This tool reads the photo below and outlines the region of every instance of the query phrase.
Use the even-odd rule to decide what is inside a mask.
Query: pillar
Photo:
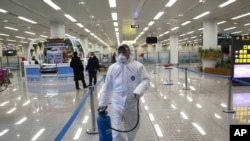
[[[173,65],[177,65],[178,63],[178,35],[176,34],[171,34],[170,37],[170,64]]]
[[[51,22],[50,29],[50,38],[64,38],[65,36],[65,27],[64,23],[55,22]]]
[[[86,37],[82,35],[80,35],[80,41],[82,44],[85,58],[87,56],[89,52],[88,43],[88,37]]]
[[[147,44],[147,51],[149,52],[153,52],[153,44]]]
[[[218,42],[217,38],[218,30],[217,21],[215,20],[211,20],[207,21],[204,21],[203,24],[203,49],[213,48],[217,48],[217,42]],[[212,60],[202,59],[202,63],[203,69],[206,67],[215,67],[216,61],[217,60]]]

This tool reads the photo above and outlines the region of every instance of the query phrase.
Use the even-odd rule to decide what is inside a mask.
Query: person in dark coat
[[[34,55],[32,58],[32,61],[36,62],[35,63],[35,64],[39,64]]]
[[[94,52],[92,52],[90,53],[90,57],[89,59],[86,67],[86,71],[88,71],[89,75],[89,85],[87,86],[92,86],[92,80],[94,77],[94,85],[96,84],[97,80],[97,70],[99,70],[99,61],[97,57],[95,56]]]
[[[114,52],[112,56],[112,63],[115,63],[116,61],[116,52]]]
[[[74,68],[73,69],[74,75],[75,86],[77,90],[81,89],[79,88],[79,84],[78,81],[81,80],[83,84],[83,88],[87,88],[84,77],[83,69],[84,71],[83,65],[79,57],[78,56],[77,52],[75,52],[74,51],[73,56],[70,63],[70,67]]]

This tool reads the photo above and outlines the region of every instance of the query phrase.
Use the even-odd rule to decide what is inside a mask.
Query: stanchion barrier
[[[229,80],[228,85],[228,101],[227,105],[228,105],[226,110],[223,110],[223,112],[228,113],[235,113],[234,109],[233,111],[232,108],[232,89],[231,91],[232,87],[232,78],[231,76],[225,76],[210,74],[202,72],[195,71],[187,68],[178,67],[176,68],[185,69],[185,75],[186,79],[185,77],[186,81],[185,79],[186,83],[186,87],[187,85],[187,70],[192,71],[190,72],[198,73],[204,75],[218,78],[227,79]],[[245,83],[246,85],[246,82],[240,80],[234,79],[233,80],[237,81],[241,83]],[[250,85],[250,83],[247,84]]]
[[[190,88],[188,88],[187,79],[187,68],[185,68],[185,88],[182,89],[185,90],[190,90]]]
[[[81,102],[78,106],[77,109],[76,109],[71,117],[60,132],[58,134],[54,140],[55,141],[61,141],[64,136],[74,121],[78,115],[85,103],[87,99],[90,95],[90,91],[88,91]],[[103,80],[103,78],[97,82],[93,87],[94,88],[98,86]],[[94,109],[93,112],[95,112]],[[92,118],[93,120],[93,117]],[[95,120],[94,121],[95,123]]]
[[[231,106],[232,108],[231,104],[232,106],[232,90],[231,92],[232,86],[232,78],[231,77],[227,80],[229,80],[228,83],[228,104],[226,105],[228,105],[226,110],[225,110],[222,112],[229,113],[236,113],[234,112],[236,111],[232,110]]]
[[[96,125],[95,118],[96,120],[95,116],[95,112],[94,99],[94,95],[93,97],[94,93],[93,94],[94,90],[94,87],[92,86],[89,87],[90,95],[90,102],[91,114],[92,124],[92,128],[86,130],[88,131],[85,131],[89,134],[98,134],[98,132],[96,130]]]
[[[91,114],[92,124],[92,128],[86,130],[88,131],[85,131],[89,134],[98,134],[98,131],[96,131],[97,127],[96,129],[96,121],[95,112],[94,99],[94,95],[93,97],[94,93],[94,88],[96,88],[99,84],[101,81],[100,81],[97,83],[92,87],[89,87],[90,95],[90,102]],[[105,76],[104,74],[102,80],[104,80],[105,83],[106,74]]]

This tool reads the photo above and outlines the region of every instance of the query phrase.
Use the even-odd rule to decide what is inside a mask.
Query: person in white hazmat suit
[[[149,87],[149,77],[144,66],[140,62],[133,60],[134,50],[133,45],[126,43],[119,45],[117,51],[116,60],[117,62],[111,65],[108,70],[106,75],[105,82],[101,91],[99,102],[99,109],[107,106],[109,102],[109,97],[113,90],[112,101],[112,119],[111,117],[112,128],[124,131],[125,130],[130,130],[136,125],[138,117],[137,103],[140,98],[145,92]],[[127,133],[123,133],[112,130],[112,135],[113,141],[133,141],[139,128],[139,123],[136,128],[132,131]]]

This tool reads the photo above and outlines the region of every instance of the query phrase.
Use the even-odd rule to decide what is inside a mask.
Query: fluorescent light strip
[[[194,33],[194,31],[191,31],[186,34],[189,34]]]
[[[38,23],[34,21],[21,16],[18,16],[18,18],[27,22],[34,24]]]
[[[222,8],[236,1],[237,0],[229,0],[219,5],[220,8]]]
[[[80,23],[77,23],[75,24],[81,28],[85,27]]]
[[[64,16],[70,20],[72,22],[77,22],[77,20],[72,17],[72,16],[68,14],[64,14]]]
[[[10,129],[6,129],[1,132],[0,133],[0,137],[7,133],[9,130]]]
[[[154,127],[156,131],[158,137],[163,137],[163,134],[159,125],[158,124],[154,124]]]
[[[113,22],[113,24],[116,28],[118,26],[118,22]]]
[[[19,41],[22,43],[27,43],[29,42],[23,41]]]
[[[40,135],[45,131],[45,128],[43,128],[39,130],[35,136],[31,139],[32,141],[37,140]]]
[[[75,135],[74,136],[73,140],[78,140],[80,136],[83,129],[84,128],[78,128],[78,129]]]
[[[245,13],[247,14],[243,14],[239,16],[232,18],[230,19],[234,20],[247,16],[249,16],[250,14],[250,13]]]
[[[7,13],[7,11],[3,9],[0,9],[0,12],[5,13]]]
[[[8,39],[5,41],[16,42],[16,40],[12,40]]]
[[[14,37],[21,39],[25,39],[25,37],[17,36]]]
[[[25,33],[33,35],[37,35],[35,33],[31,32],[25,31]]]
[[[225,23],[226,23],[226,21],[222,21],[217,23],[219,25]]]
[[[187,21],[181,24],[183,26],[188,24],[192,22],[191,21]]]
[[[198,29],[198,31],[200,31],[204,29],[205,28],[202,28]]]
[[[230,34],[235,34],[242,33],[242,31],[235,31],[237,32],[233,32]]]
[[[165,12],[160,12],[158,13],[157,14],[153,19],[155,20],[158,20],[164,13]]]
[[[117,13],[111,13],[112,18],[113,20],[117,20],[118,18]]]
[[[250,24],[250,23],[246,23],[248,24],[244,24],[244,26],[249,26]]]
[[[192,124],[202,135],[206,135],[206,132],[196,123],[192,123]]]
[[[166,7],[170,7],[177,1],[175,0],[169,0],[169,2],[164,6]]]
[[[173,31],[179,28],[178,26],[173,28],[170,30]]]
[[[18,31],[18,29],[16,28],[14,28],[6,26],[4,28],[16,31]]]
[[[164,34],[168,34],[169,32],[170,31],[166,31],[165,33],[164,31]]]
[[[61,8],[53,2],[50,0],[43,0],[43,1],[56,10],[60,10]]]
[[[41,37],[48,38],[48,36],[42,35],[39,36]]]
[[[211,12],[208,11],[206,12],[205,12],[193,18],[195,20],[196,20],[209,14]]]
[[[87,29],[87,28],[83,29],[87,32],[89,32],[91,31]]]
[[[149,28],[150,27],[145,27],[143,30],[144,32],[148,30]]]
[[[110,8],[115,8],[116,6],[116,0],[109,0],[109,4]]]
[[[115,31],[118,32],[120,30],[117,28],[115,28]]]
[[[6,34],[0,33],[0,36],[8,36],[10,35]]]
[[[152,26],[155,22],[154,21],[150,21],[148,24],[148,26]]]
[[[232,27],[224,29],[224,31],[235,29],[237,27]]]
[[[26,121],[27,119],[27,117],[23,117],[23,118],[14,124],[18,125]]]

